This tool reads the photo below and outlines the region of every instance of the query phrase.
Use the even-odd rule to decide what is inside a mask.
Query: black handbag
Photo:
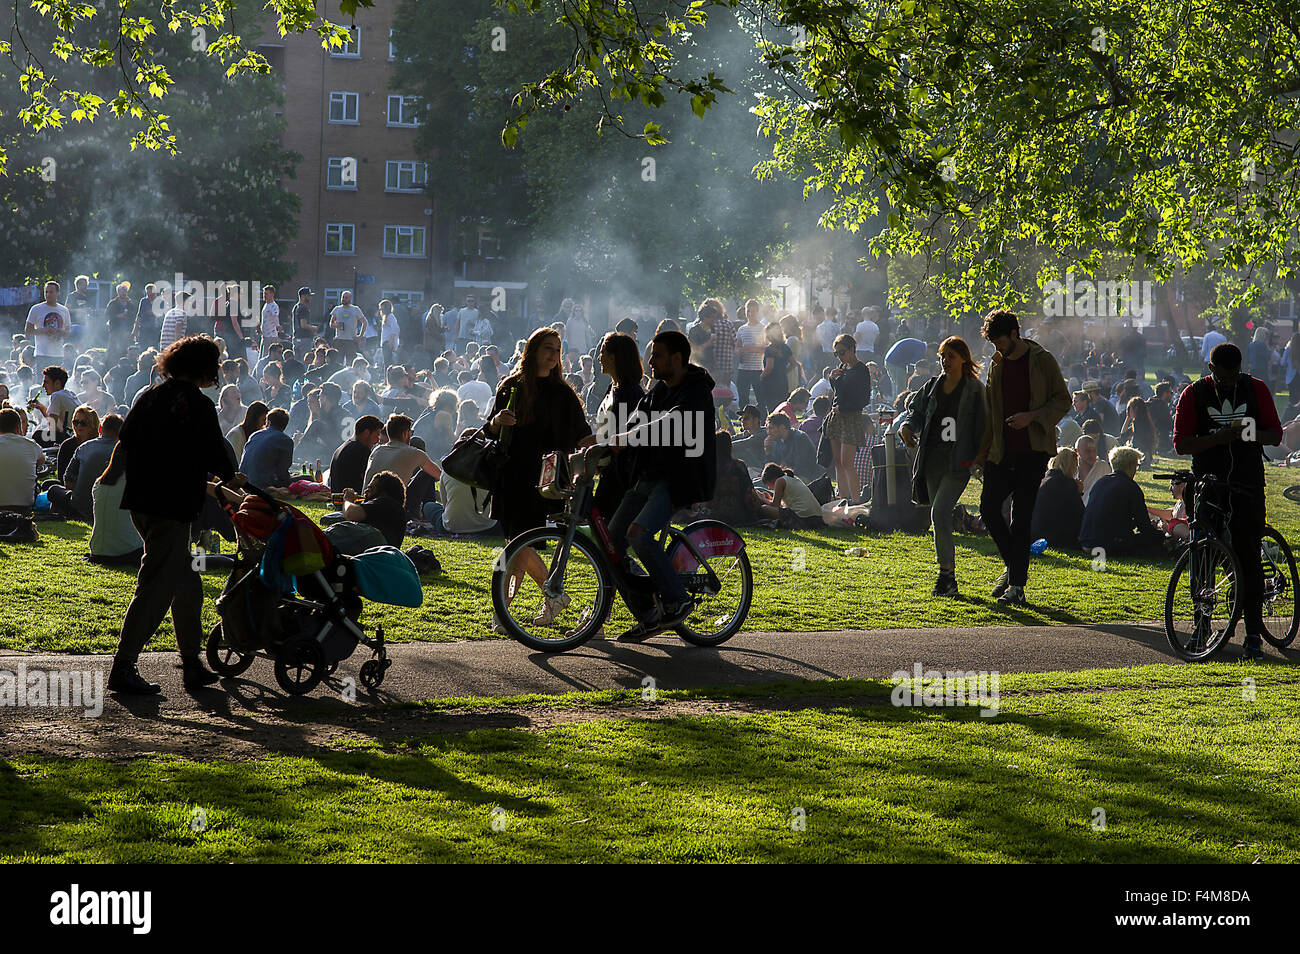
[[[507,463],[509,440],[509,430],[499,440],[489,435],[486,425],[458,439],[442,462],[443,470],[456,479],[476,489],[491,491],[498,486]]]

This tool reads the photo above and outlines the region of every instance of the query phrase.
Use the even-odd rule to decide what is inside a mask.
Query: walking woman
[[[834,352],[841,365],[831,372],[829,380],[834,394],[832,409],[826,423],[826,434],[831,446],[839,496],[855,502],[860,498],[862,490],[855,463],[858,447],[865,445],[870,424],[863,412],[872,395],[869,370],[856,356],[856,341],[850,334],[840,334],[833,342]]]
[[[160,691],[160,685],[143,680],[135,666],[140,653],[170,610],[187,690],[215,683],[218,677],[205,669],[199,658],[204,636],[202,627],[203,587],[190,554],[190,530],[204,503],[209,475],[214,474],[236,487],[242,484],[242,475],[235,474],[213,403],[201,392],[218,381],[220,352],[216,341],[202,335],[174,341],[156,360],[164,380],[145,391],[134,404],[123,425],[116,450],[125,453],[125,484],[120,507],[131,512],[131,520],[143,541],[143,555],[134,594],[126,610],[108,684],[109,691],[148,695]]]
[[[500,521],[507,543],[522,532],[545,525],[550,514],[562,504],[542,497],[536,488],[543,456],[553,451],[569,452],[596,443],[579,398],[563,377],[561,366],[561,336],[556,330],[543,326],[532,333],[525,344],[519,371],[501,380],[486,428],[493,437],[500,437],[506,428],[510,429],[507,458],[499,486],[493,489],[491,516]],[[534,550],[522,550],[507,569],[512,577],[506,592],[515,594],[525,572],[541,587],[546,575],[546,567]],[[535,624],[550,624],[565,604],[547,597]],[[504,635],[505,629],[498,619],[493,620],[493,630]]]
[[[951,336],[941,344],[939,352],[944,374],[931,380],[914,394],[908,404],[906,422],[899,431],[908,448],[919,448],[913,468],[913,501],[918,504],[930,504],[938,575],[932,596],[959,596],[955,572],[955,549],[953,541],[953,511],[971,476],[971,466],[978,452],[986,421],[985,394],[978,378],[981,367],[974,362],[968,344],[961,337]]]
[[[599,346],[598,355],[601,371],[611,377],[611,383],[596,413],[597,433],[605,442],[627,430],[629,418],[644,395],[641,383],[644,372],[635,338],[618,332],[612,332],[604,336]],[[594,507],[608,519],[615,512],[630,484],[632,455],[620,452],[602,474],[594,496]]]

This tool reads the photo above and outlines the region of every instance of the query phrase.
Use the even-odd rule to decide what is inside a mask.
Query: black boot
[[[218,681],[220,677],[206,669],[198,657],[182,659],[183,679],[184,687],[188,690],[201,689],[212,685]]]
[[[161,685],[146,681],[139,673],[136,665],[120,665],[115,662],[109,676],[107,687],[109,691],[135,695],[144,695],[155,694],[161,691]]]

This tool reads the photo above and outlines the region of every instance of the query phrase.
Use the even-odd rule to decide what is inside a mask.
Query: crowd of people
[[[960,499],[973,476],[981,479],[980,515],[1006,566],[992,593],[1006,605],[1024,604],[1032,543],[1155,557],[1187,532],[1183,487],[1171,487],[1172,507],[1149,506],[1134,476],[1158,455],[1187,454],[1206,466],[1225,466],[1221,450],[1260,460],[1258,481],[1249,465],[1250,500],[1238,511],[1262,517],[1262,446],[1300,442],[1296,407],[1279,416],[1266,379],[1290,385],[1300,373],[1300,334],[1280,353],[1258,334],[1245,350],[1206,335],[1208,376],[1196,381],[1170,372],[1147,384],[1145,351],[1126,338],[1114,353],[1090,350],[1065,366],[1008,311],[990,312],[980,330],[988,351],[979,357],[960,335],[929,342],[870,305],[853,314],[815,308],[797,317],[750,298],[732,319],[720,298],[703,300],[692,319],[664,319],[650,330],[630,317],[598,336],[575,301],[566,298],[552,321],[513,339],[519,328],[467,298],[459,309],[432,305],[418,320],[385,299],[368,315],[345,292],[339,304],[320,316],[306,287],[285,321],[269,285],[258,313],[246,315],[231,289],[198,307],[180,291],[164,302],[151,284],[137,303],[125,281],[99,318],[96,348],[73,332],[90,325],[82,281],[63,303],[53,281],[13,342],[0,387],[0,508],[90,522],[89,559],[140,565],[138,590],[125,619],[113,684],[127,691],[150,691],[134,660],[170,606],[189,686],[212,681],[197,657],[197,579],[177,556],[214,528],[201,486],[211,474],[285,492],[304,475],[342,497],[341,520],[400,548],[410,525],[433,534],[515,536],[545,522],[558,505],[537,492],[542,456],[590,445],[608,424],[642,411],[688,410],[707,421],[703,455],[683,455],[678,447],[618,455],[598,484],[596,501],[621,552],[633,551],[662,587],[661,598],[624,638],[642,639],[685,618],[692,603],[664,563],[654,537],[669,520],[710,513],[735,525],[818,526],[828,502],[862,503],[873,496],[873,448],[897,440],[913,471],[903,495],[931,512],[938,596],[959,595],[954,538]],[[490,497],[444,472],[441,463],[458,439],[479,430],[508,438],[509,465]],[[1236,408],[1242,396],[1260,429],[1246,453],[1223,437],[1222,407]],[[510,572],[542,583],[544,565],[527,553]],[[1241,538],[1259,540],[1251,522]]]

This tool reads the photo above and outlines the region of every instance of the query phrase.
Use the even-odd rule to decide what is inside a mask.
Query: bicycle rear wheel
[[[561,528],[537,528],[514,538],[494,564],[492,579],[492,602],[495,615],[511,637],[533,649],[544,652],[559,652],[574,648],[594,635],[609,614],[612,596],[612,585],[603,557],[587,537],[577,534],[568,550],[562,579],[555,575],[566,532]],[[549,578],[562,595],[548,605],[540,587],[525,573],[518,579],[514,592],[508,592],[513,577],[506,570],[518,561],[536,558],[541,561]],[[540,548],[547,554],[546,560],[536,553]],[[524,550],[533,550],[533,558],[524,554]]]
[[[744,624],[752,601],[753,588],[752,571],[744,543],[735,530],[718,521],[701,521],[688,527],[683,532],[702,553],[721,586],[714,593],[708,571],[681,541],[674,542],[669,552],[670,560],[696,604],[694,611],[684,622],[673,628],[684,641],[701,646],[716,646],[735,635]]]
[[[1237,562],[1230,549],[1219,539],[1207,538],[1192,542],[1183,552],[1176,562],[1165,597],[1165,629],[1167,638],[1176,655],[1191,662],[1207,659],[1223,645],[1240,616],[1239,591],[1236,581],[1240,575]]]
[[[1266,526],[1262,539],[1261,556],[1264,574],[1263,602],[1264,638],[1271,644],[1279,648],[1286,648],[1291,644],[1300,628],[1300,578],[1297,574],[1296,562],[1290,547],[1276,529]]]

